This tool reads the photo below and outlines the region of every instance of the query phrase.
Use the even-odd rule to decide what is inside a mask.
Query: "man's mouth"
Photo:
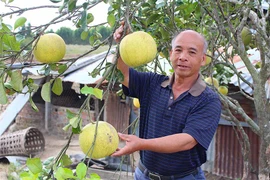
[[[178,68],[185,69],[189,69],[189,66],[182,65],[178,65],[177,64]]]

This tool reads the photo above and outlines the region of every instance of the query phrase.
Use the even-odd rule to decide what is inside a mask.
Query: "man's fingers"
[[[125,22],[126,21],[122,21],[121,20],[120,25],[124,26]]]
[[[123,33],[124,26],[122,25],[115,31],[114,36],[114,40],[118,41],[116,42],[120,41],[120,39]]]
[[[117,148],[117,150],[112,154],[110,155],[113,157],[121,156],[121,150],[120,152],[121,148]]]
[[[120,133],[118,133],[118,135],[121,140],[128,141],[128,137],[130,136]]]

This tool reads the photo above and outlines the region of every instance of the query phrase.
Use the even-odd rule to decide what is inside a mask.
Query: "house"
[[[95,78],[90,77],[89,74],[99,63],[105,59],[108,61],[112,61],[112,54],[114,50],[111,50],[107,57],[107,52],[102,53],[89,57],[85,57],[78,60],[61,76],[63,84],[63,93],[59,96],[51,92],[51,102],[49,103],[44,101],[41,97],[41,88],[42,84],[51,79],[50,78],[42,76],[42,66],[27,67],[22,70],[23,74],[30,76],[41,85],[36,93],[32,96],[33,100],[38,108],[39,112],[33,110],[28,100],[29,98],[29,94],[25,95],[21,94],[12,99],[10,104],[6,107],[5,112],[3,108],[0,118],[1,124],[6,124],[0,128],[0,134],[4,133],[13,121],[16,123],[11,126],[11,131],[22,129],[31,126],[39,128],[42,132],[49,132],[61,137],[65,137],[69,136],[70,132],[63,131],[63,127],[68,124],[68,120],[66,116],[66,111],[67,109],[75,113],[79,111],[79,109],[86,99],[86,95],[80,94],[80,88],[85,85],[95,87],[103,72]],[[119,85],[115,84],[113,88],[108,91],[108,100],[100,117],[100,119],[111,123],[118,131],[122,132],[127,127],[129,123],[130,105],[128,101],[124,101],[114,93],[120,89]],[[86,110],[82,112],[81,117],[83,120],[83,125],[95,120],[104,104],[104,100],[99,100],[94,97],[92,97],[90,101],[90,115]],[[108,84],[105,80],[100,87],[104,90],[106,90]],[[57,76],[57,72],[51,72],[51,76],[53,77]]]

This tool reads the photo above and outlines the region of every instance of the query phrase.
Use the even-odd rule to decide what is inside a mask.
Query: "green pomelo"
[[[252,38],[252,34],[250,30],[246,27],[245,26],[241,32],[241,37],[245,46],[248,46],[251,42]]]

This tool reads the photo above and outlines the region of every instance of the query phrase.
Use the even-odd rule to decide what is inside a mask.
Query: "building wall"
[[[19,130],[24,129],[31,126],[39,129],[43,133],[47,133],[45,129],[45,103],[36,103],[37,108],[38,106],[39,111],[37,112],[33,110],[29,102],[28,101],[18,114],[15,120],[15,123],[10,126],[7,132],[13,132]],[[110,123],[115,127],[117,131],[121,132],[128,127],[129,121],[130,109],[128,104],[121,102],[118,96],[111,92],[109,99],[108,97],[108,102],[105,109],[105,117],[100,119],[106,121]],[[49,133],[56,135],[60,137],[67,138],[71,133],[70,129],[66,132],[62,128],[68,124],[69,120],[66,116],[66,111],[67,109],[74,113],[78,113],[79,108],[66,107],[62,106],[56,105],[51,104],[50,112],[51,116],[48,121],[49,128]],[[96,114],[95,110],[90,110],[90,116],[88,113],[85,109],[81,114],[82,122],[82,127],[92,121],[95,121]]]
[[[36,104],[37,108],[38,106],[39,111],[37,112],[32,108],[29,102],[27,102],[17,116],[15,120],[15,124],[13,124],[10,128],[9,126],[9,131],[14,131],[24,129],[30,127],[34,127],[38,129],[43,133],[45,133],[44,118],[45,108],[44,104]]]
[[[19,113],[15,119],[15,123],[11,125],[7,131],[8,132],[12,132],[30,127],[34,127],[39,129],[42,133],[48,133],[45,129],[45,105],[43,104],[36,103],[37,108],[38,106],[39,111],[37,112],[33,110],[29,102],[28,102]],[[66,132],[62,129],[65,125],[67,125],[69,121],[67,117],[66,116],[66,110],[68,109],[73,112],[75,113],[79,111],[79,108],[68,108],[60,106],[52,105],[51,106],[51,116],[49,119],[49,133],[65,138],[69,136],[71,132],[70,130]],[[94,111],[90,111],[90,117],[88,117],[88,112],[87,114],[84,110],[81,115],[83,125],[85,125],[90,122],[90,120],[94,121]]]
[[[49,123],[50,125],[49,129],[50,129],[52,134],[62,137],[67,137],[70,135],[71,131],[71,129],[70,128],[67,132],[63,130],[63,127],[67,125],[69,121],[69,120],[66,116],[66,111],[67,109],[74,113],[78,113],[80,109],[76,108],[67,108],[65,107],[52,105],[51,110],[51,118]],[[89,114],[85,111],[84,110],[81,114],[82,122],[82,126],[84,126],[92,121],[95,121],[94,116],[94,111],[90,111],[90,116],[87,115]],[[76,134],[75,136],[77,136]]]
[[[215,138],[215,145],[213,150],[215,151],[214,156],[215,154],[214,161],[214,167],[211,172],[220,176],[228,177],[234,179],[241,178],[243,174],[243,169],[244,165],[242,153],[242,147],[241,143],[243,140],[236,128],[233,124],[228,121],[221,120],[216,133]],[[241,124],[249,138],[250,142],[250,148],[251,152],[250,157],[250,161],[253,168],[256,172],[258,170],[259,156],[259,137],[255,134],[244,120],[238,115],[235,116],[241,121]],[[236,99],[249,117],[256,121],[256,113],[254,103],[239,93],[235,93],[240,89],[234,86],[229,86],[229,92],[234,92],[233,95],[229,95],[233,98]],[[253,173],[251,178],[255,180],[257,175]]]

